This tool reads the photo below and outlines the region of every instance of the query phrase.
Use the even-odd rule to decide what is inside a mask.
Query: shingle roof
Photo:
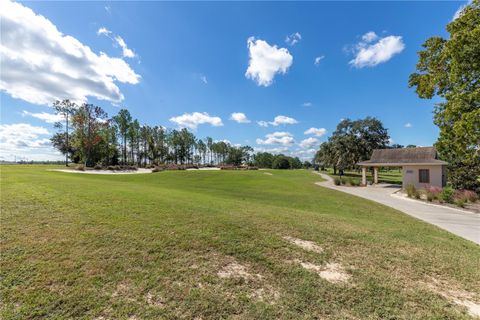
[[[375,149],[372,154],[371,159],[366,161],[360,162],[357,164],[361,165],[402,164],[435,164],[439,165],[448,163],[438,159],[436,149],[433,147],[418,147],[416,148],[409,148],[387,149]]]

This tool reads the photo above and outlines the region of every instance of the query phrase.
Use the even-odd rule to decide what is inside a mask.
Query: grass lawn
[[[388,169],[383,169],[379,170],[378,177],[378,181],[381,183],[398,184],[402,185],[402,174],[401,170],[395,169],[386,170]],[[345,171],[343,176],[358,178],[361,182],[362,175],[361,171]],[[373,174],[371,170],[367,170],[367,181],[373,182]],[[333,168],[327,168],[326,173],[333,176]]]
[[[258,319],[469,319],[467,309],[455,303],[453,295],[478,303],[480,296],[480,246],[379,204],[314,185],[321,178],[309,171],[231,171],[174,171],[134,175],[89,175],[46,171],[48,166],[1,166],[1,271],[2,301],[0,318],[5,319],[217,319],[221,318]],[[335,281],[321,273],[328,265],[346,277]]]

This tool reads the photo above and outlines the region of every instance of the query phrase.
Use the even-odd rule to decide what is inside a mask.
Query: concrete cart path
[[[330,176],[321,173],[315,172],[321,176],[325,181],[315,183],[321,186],[340,191],[371,200],[393,208],[412,216],[437,226],[454,234],[474,242],[480,245],[480,215],[463,210],[425,203],[394,194],[400,187],[396,185],[381,184],[373,186],[361,187],[354,187],[338,186],[334,185],[333,180]]]

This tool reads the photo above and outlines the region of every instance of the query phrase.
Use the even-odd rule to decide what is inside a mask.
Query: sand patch
[[[451,286],[445,283],[443,283],[434,278],[430,278],[428,283],[424,283],[425,286],[432,291],[438,294],[444,298],[460,306],[465,307],[470,315],[476,317],[480,317],[480,304],[474,301],[473,300],[473,294],[463,290],[455,289],[451,289]]]
[[[322,248],[312,241],[304,240],[292,237],[286,236],[283,239],[307,251],[315,252],[317,253],[321,253],[323,252],[323,248]]]
[[[256,277],[257,278],[262,278],[262,276],[258,274],[254,275],[248,272],[248,268],[236,262],[232,262],[222,268],[217,274],[220,278],[242,278],[246,280],[248,280]]]
[[[348,281],[351,277],[344,269],[340,264],[336,263],[329,263],[324,266],[317,265],[307,262],[303,262],[299,260],[294,261],[298,263],[305,269],[317,273],[320,277],[332,283],[343,283]]]
[[[249,293],[249,298],[262,302],[270,304],[275,304],[278,300],[280,297],[280,293],[276,290],[269,286],[264,287],[266,288],[259,288],[255,290],[250,294]]]
[[[47,171],[52,171],[70,173],[91,174],[115,175],[130,174],[141,174],[152,173],[152,169],[139,168],[136,170],[123,170],[119,171],[111,170],[85,170],[85,171],[70,169],[47,169]]]
[[[163,308],[164,306],[164,302],[157,296],[156,296],[149,292],[146,296],[145,299],[148,305],[160,308]]]
[[[269,172],[264,172],[265,175],[268,175],[272,176],[273,174]]]

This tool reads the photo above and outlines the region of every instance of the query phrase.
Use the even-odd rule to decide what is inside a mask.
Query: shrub
[[[479,197],[477,193],[473,191],[469,190],[463,190],[464,198],[470,202],[474,203],[474,202],[478,201]]]
[[[85,166],[82,164],[81,164],[77,166],[76,165],[75,169],[81,171],[85,171]]]
[[[418,190],[416,190],[415,194],[414,192],[414,197],[417,199],[421,199],[421,197],[422,193]]]
[[[407,191],[407,196],[411,198],[413,198],[417,192],[416,187],[412,184],[408,184],[405,189],[406,193]]]
[[[360,180],[356,179],[351,179],[350,181],[350,185],[353,186],[360,186],[361,183]]]
[[[425,192],[427,201],[432,202],[435,198],[435,194],[429,190],[427,189]]]
[[[334,180],[334,184],[338,186],[342,184],[343,182],[341,178],[342,177],[335,177]]]
[[[440,194],[440,199],[448,203],[452,203],[454,199],[454,190],[452,187],[448,186],[444,188],[443,189]]]
[[[102,165],[97,163],[94,167],[95,170],[101,170],[103,168]]]
[[[426,189],[427,200],[429,201],[432,201],[440,198],[440,194],[443,188],[437,187],[432,186]]]
[[[458,198],[454,200],[454,204],[458,206],[463,208],[464,207],[465,207],[466,200],[463,198]]]
[[[152,169],[152,173],[164,171],[164,168],[157,166],[156,166]]]

